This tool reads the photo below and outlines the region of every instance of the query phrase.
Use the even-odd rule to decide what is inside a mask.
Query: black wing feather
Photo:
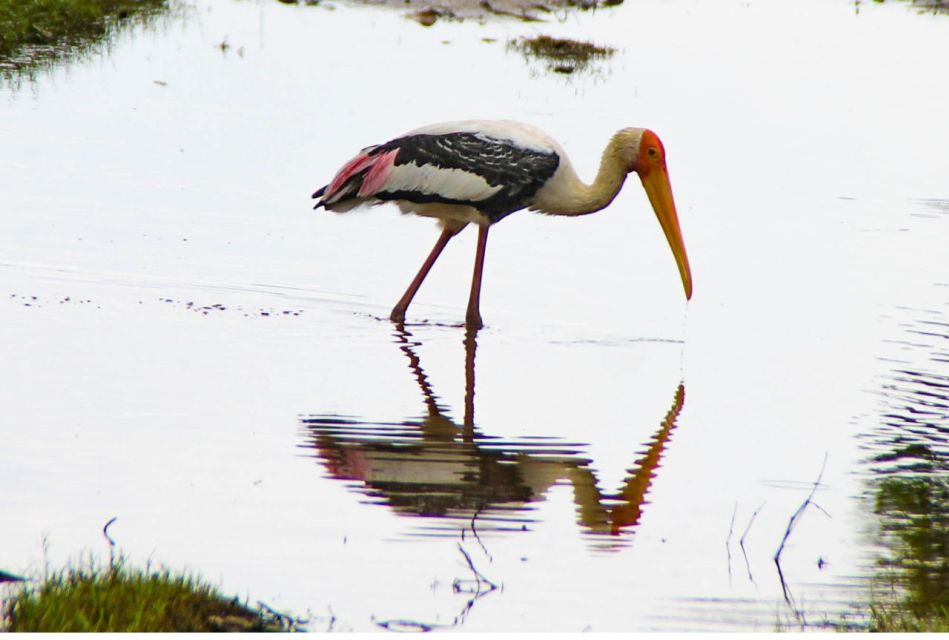
[[[479,175],[490,185],[502,187],[496,194],[487,199],[474,202],[453,200],[436,194],[407,191],[378,192],[374,197],[385,200],[407,200],[415,202],[440,202],[473,206],[495,222],[507,215],[529,205],[532,197],[557,170],[560,160],[557,153],[519,147],[509,140],[498,139],[471,132],[455,132],[446,134],[417,134],[395,139],[372,150],[371,154],[382,153],[398,149],[395,165],[414,163],[419,166],[430,165],[444,169],[455,169]]]

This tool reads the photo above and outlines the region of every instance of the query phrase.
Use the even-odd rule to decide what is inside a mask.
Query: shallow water
[[[885,558],[913,552],[898,541],[915,514],[880,477],[922,474],[933,496],[945,484],[949,204],[948,122],[937,114],[949,97],[941,62],[949,58],[949,18],[917,14],[901,4],[785,3],[638,2],[591,13],[565,13],[542,25],[510,22],[416,24],[385,8],[228,2],[196,3],[185,17],[114,42],[108,54],[66,66],[0,94],[0,347],[5,364],[0,375],[1,568],[24,572],[42,567],[44,534],[52,563],[103,547],[102,524],[133,559],[194,568],[226,589],[314,619],[312,629],[616,630],[771,629],[859,617]],[[635,180],[604,213],[571,221],[517,213],[492,230],[481,306],[487,327],[472,338],[461,327],[474,247],[471,231],[454,239],[418,295],[403,330],[384,319],[437,236],[431,222],[380,209],[341,216],[310,212],[309,194],[361,147],[428,122],[471,117],[529,120],[561,140],[581,174],[591,178],[605,140],[621,126],[650,126],[663,137],[695,282],[695,297],[686,305],[672,258]],[[536,32],[587,39],[619,50],[596,74],[562,77],[533,68],[504,43]],[[781,555],[782,583],[773,559],[793,513],[815,492]],[[945,542],[945,518],[927,523],[936,545]],[[908,448],[926,467],[891,454]],[[912,586],[938,584],[938,572]]]

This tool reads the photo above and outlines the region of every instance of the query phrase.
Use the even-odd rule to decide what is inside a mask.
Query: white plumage
[[[379,191],[413,191],[429,195],[444,195],[456,200],[479,202],[497,194],[502,189],[500,185],[490,185],[485,178],[475,173],[458,169],[447,169],[428,164],[420,165],[413,162],[407,164],[394,166],[385,183]]]

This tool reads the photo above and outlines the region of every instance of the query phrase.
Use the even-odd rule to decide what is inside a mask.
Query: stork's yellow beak
[[[645,172],[639,172],[642,183],[675,258],[679,271],[687,300],[691,298],[692,292],[692,279],[687,255],[680,228],[667,170],[664,166],[656,166]]]

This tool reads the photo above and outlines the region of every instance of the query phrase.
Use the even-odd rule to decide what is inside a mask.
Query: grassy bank
[[[949,606],[937,607],[931,610],[920,614],[912,612],[904,606],[872,606],[871,611],[870,622],[868,630],[872,632],[915,632],[940,633],[949,632]]]
[[[101,568],[90,562],[53,573],[33,584],[27,583],[5,603],[0,629],[15,632],[200,632],[223,631],[277,631],[296,630],[297,622],[269,610],[254,609],[234,598],[226,598],[215,588],[196,576],[176,574],[168,570],[136,569],[119,560],[111,568]]]
[[[22,2],[0,2],[0,70],[7,73],[27,70],[53,62],[61,58],[81,53],[111,37],[120,28],[158,14],[169,7],[171,0],[30,0]]]

